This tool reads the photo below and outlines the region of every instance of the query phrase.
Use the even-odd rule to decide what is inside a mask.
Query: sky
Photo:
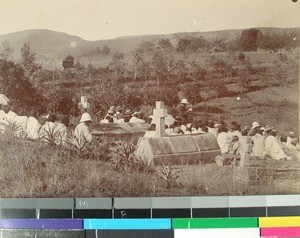
[[[177,32],[210,31],[228,29],[239,29],[255,27],[300,27],[300,0],[196,0],[0,0],[0,35],[30,29],[48,29],[78,36],[86,40],[93,40],[110,39],[124,36],[173,33]]]

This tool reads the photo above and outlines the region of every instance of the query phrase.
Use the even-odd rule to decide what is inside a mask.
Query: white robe
[[[27,127],[28,117],[26,116],[16,116],[14,119],[14,121],[16,124],[19,130],[16,133],[16,135],[22,137],[26,137],[26,133]]]
[[[251,155],[256,156],[261,156],[265,149],[265,136],[262,135],[258,133],[256,134],[255,135],[251,137],[252,143],[253,141],[253,146]]]
[[[6,113],[2,110],[0,110],[0,132],[2,135],[5,131],[6,117]]]
[[[34,117],[29,117],[27,123],[26,131],[27,133],[27,137],[31,139],[35,140],[39,138],[39,131],[41,126],[38,120]]]
[[[287,158],[287,156],[282,149],[278,143],[276,138],[274,136],[270,135],[265,139],[265,149],[263,153],[261,154],[264,156],[272,156],[270,157],[276,160]]]
[[[217,141],[219,145],[221,152],[222,153],[228,153],[229,151],[229,147],[232,140],[232,138],[229,133],[225,132],[222,132],[218,134]]]
[[[91,134],[88,126],[83,122],[81,122],[76,126],[74,134],[74,143],[79,146],[83,146],[86,143],[92,142],[92,134]]]

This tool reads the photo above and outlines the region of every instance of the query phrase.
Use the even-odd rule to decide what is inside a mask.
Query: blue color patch
[[[110,229],[117,230],[121,230],[121,229],[125,230],[132,229],[130,230],[139,229],[156,229],[154,230],[161,229],[171,229],[171,219],[84,219],[84,229],[99,229],[112,230]]]

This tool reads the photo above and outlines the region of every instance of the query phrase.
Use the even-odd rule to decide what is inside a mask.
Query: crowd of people
[[[242,144],[245,144],[245,139],[250,137],[252,146],[250,151],[251,155],[263,158],[268,157],[277,160],[300,160],[300,147],[296,136],[293,132],[283,133],[279,133],[275,128],[268,125],[262,126],[257,122],[253,122],[252,125],[243,127],[237,122],[233,121],[229,124],[225,122],[225,118],[221,116],[219,120],[213,120],[197,121],[193,120],[192,107],[189,106],[187,99],[182,99],[178,105],[175,111],[165,117],[165,135],[170,136],[209,133],[215,136],[222,154],[232,154],[241,155],[242,151]],[[69,116],[63,116],[59,118],[54,114],[50,114],[39,117],[34,109],[27,115],[19,115],[8,106],[1,106],[0,113],[0,132],[3,133],[9,124],[13,123],[17,126],[15,132],[16,136],[33,140],[41,139],[46,142],[50,140],[58,145],[64,145],[69,131]],[[100,124],[107,123],[136,123],[136,122],[148,124],[149,128],[144,137],[151,137],[155,136],[156,124],[152,114],[148,118],[144,118],[144,114],[140,111],[125,110],[121,107],[117,107],[111,106],[105,116],[100,122]],[[74,143],[79,144],[89,143],[93,141],[93,136],[91,133],[90,127],[93,122],[91,115],[85,111],[81,116],[79,123],[75,128],[73,135]]]

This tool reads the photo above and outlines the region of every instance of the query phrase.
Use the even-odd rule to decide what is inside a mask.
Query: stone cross
[[[156,101],[156,107],[157,108],[153,109],[153,121],[155,122],[156,126],[155,137],[164,137],[165,135],[165,118],[167,115],[167,111],[164,107],[164,103],[161,101]]]
[[[87,96],[81,96],[80,101],[80,103],[78,105],[85,109],[89,109],[90,108],[90,104],[87,100]]]
[[[240,164],[238,164],[242,167],[246,167],[250,166],[250,153],[252,149],[251,137],[249,136],[242,136],[242,138],[240,138],[240,148],[241,146],[240,153],[241,153]]]

